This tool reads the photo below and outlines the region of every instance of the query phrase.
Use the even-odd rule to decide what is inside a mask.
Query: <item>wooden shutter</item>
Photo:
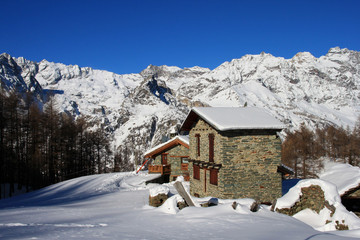
[[[193,165],[193,178],[199,180],[200,180],[200,167],[197,165]]]
[[[214,162],[214,136],[213,134],[209,134],[209,162]]]
[[[218,185],[218,169],[210,169],[210,184],[217,185]]]
[[[200,155],[200,134],[196,134],[195,137],[196,137],[196,141],[197,153],[198,158]]]

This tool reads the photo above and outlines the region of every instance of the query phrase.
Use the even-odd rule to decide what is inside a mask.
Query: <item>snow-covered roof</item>
[[[349,191],[349,190],[357,187],[360,186],[360,168],[358,167],[352,166],[348,164],[330,162],[326,162],[324,165],[324,169],[322,173],[320,174],[319,178],[326,181],[330,182],[337,186],[338,191],[340,195],[342,195]]]
[[[222,131],[230,130],[247,129],[282,129],[286,126],[278,120],[263,109],[258,108],[254,107],[245,107],[241,108],[237,107],[196,107],[191,110],[186,119],[182,125],[182,130],[189,130],[191,126],[193,121],[197,117],[194,114],[200,117],[216,129]]]
[[[288,173],[289,174],[294,174],[294,170],[291,168],[282,163],[281,164],[278,169],[281,168],[282,168],[283,171]]]
[[[189,136],[187,135],[178,135],[164,143],[160,144],[149,150],[144,154],[145,156],[146,157],[150,155],[152,155],[153,152],[157,152],[160,150],[164,150],[168,148],[169,147],[173,146],[173,144],[175,144],[179,143],[179,141],[181,142],[188,147],[189,145]]]

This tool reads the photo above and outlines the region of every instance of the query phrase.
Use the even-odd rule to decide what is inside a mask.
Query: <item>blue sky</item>
[[[322,0],[284,1],[280,0],[266,1],[195,0],[187,1],[163,0],[130,0],[126,1],[94,0],[67,0],[57,1],[17,0],[7,1],[0,1],[1,9],[0,53],[6,52],[15,57],[21,56],[34,61],[46,60],[106,70],[121,74],[126,73],[138,73],[150,64],[186,67],[199,66],[213,69],[222,63],[247,54],[258,54],[262,51],[286,58],[291,58],[298,52],[307,51],[318,57],[326,54],[329,48],[337,46],[360,51],[360,1],[354,0]]]

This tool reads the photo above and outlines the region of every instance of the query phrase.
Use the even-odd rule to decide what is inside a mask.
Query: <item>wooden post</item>
[[[206,168],[204,168],[204,191],[206,194],[206,186],[207,188],[206,184],[207,180],[206,173]]]
[[[185,190],[181,182],[177,181],[174,184],[175,189],[176,189],[182,198],[184,199],[188,206],[195,206],[195,205],[190,196]]]

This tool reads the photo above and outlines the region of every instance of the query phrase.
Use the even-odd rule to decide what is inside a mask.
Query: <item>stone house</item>
[[[224,199],[251,198],[258,200],[264,203],[269,203],[282,196],[281,187],[282,176],[278,169],[281,164],[281,141],[277,134],[284,128],[283,124],[275,118],[263,110],[251,107],[239,108],[231,108],[199,107],[191,110],[182,125],[180,130],[185,133],[189,134],[190,149],[189,154],[190,192],[193,195],[199,197],[211,196]]]
[[[145,159],[149,162],[148,169],[149,173],[160,173],[162,176],[164,182],[168,182],[174,180],[179,176],[184,176],[184,179],[188,181],[189,179],[188,163],[189,151],[189,136],[175,136],[170,140],[155,147],[151,149],[145,153]]]

